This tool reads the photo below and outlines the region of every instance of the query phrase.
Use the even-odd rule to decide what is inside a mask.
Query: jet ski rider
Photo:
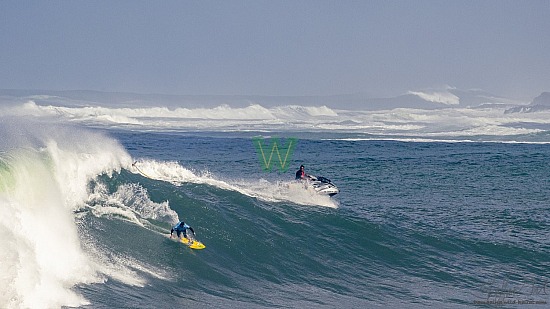
[[[304,165],[301,165],[299,170],[296,173],[296,180],[306,180],[308,177],[309,176],[306,174],[304,169]]]

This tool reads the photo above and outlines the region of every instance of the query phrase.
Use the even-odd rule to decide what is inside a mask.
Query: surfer
[[[296,173],[296,180],[303,180],[307,179],[308,175],[306,174],[304,169],[304,165],[301,165],[299,170]]]
[[[171,239],[173,236],[173,232],[176,231],[178,238],[179,238],[182,233],[184,238],[188,238],[187,232],[188,228],[191,232],[193,237],[195,234],[193,228],[188,225],[183,222],[185,221],[181,221],[172,227],[170,237]]]

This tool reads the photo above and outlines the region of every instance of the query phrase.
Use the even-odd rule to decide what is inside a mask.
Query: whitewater
[[[548,305],[546,269],[550,266],[549,192],[550,118],[548,112],[504,114],[504,108],[456,106],[453,96],[444,97],[450,107],[439,109],[346,110],[319,106],[286,105],[266,107],[256,103],[241,107],[226,105],[196,108],[167,106],[160,101],[156,106],[122,106],[105,102],[86,102],[60,97],[23,97],[0,97],[0,283],[0,308],[52,308],[71,307],[94,308],[170,308],[176,306],[219,308],[354,308],[361,307],[458,308],[481,304],[519,305],[522,301]],[[297,139],[298,143],[286,171],[277,166],[270,173],[263,170],[252,140],[259,137],[268,143],[272,137]],[[295,169],[304,163],[307,172],[332,179],[342,192],[333,197],[323,196],[293,181]],[[207,248],[196,252],[168,238],[170,227],[181,219],[190,224]]]
[[[252,104],[246,107],[234,107],[223,105],[211,108],[127,107],[83,106],[79,104],[41,105],[32,100],[25,101],[10,99],[12,106],[2,108],[2,115],[39,117],[57,121],[83,124],[87,126],[118,128],[131,130],[164,132],[173,131],[204,131],[243,132],[282,131],[333,134],[348,134],[350,138],[406,140],[427,140],[484,141],[511,142],[546,142],[545,134],[550,128],[550,112],[524,113],[505,113],[505,107],[454,107],[429,110],[404,108],[379,111],[336,110],[325,106],[305,106],[291,105],[266,108],[258,104]]]

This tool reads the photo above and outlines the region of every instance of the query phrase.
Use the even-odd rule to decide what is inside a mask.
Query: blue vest
[[[190,226],[184,223],[184,224],[182,227],[181,224],[183,222],[179,222],[172,228],[176,231],[184,231],[189,228],[190,228]]]

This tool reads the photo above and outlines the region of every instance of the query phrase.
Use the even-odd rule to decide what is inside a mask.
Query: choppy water
[[[91,128],[81,123],[59,125],[31,118],[2,118],[0,158],[0,272],[0,308],[48,308],[66,306],[93,308],[169,308],[180,305],[195,308],[354,308],[361,307],[456,308],[491,302],[517,308],[530,301],[548,307],[550,289],[547,285],[550,262],[549,209],[550,144],[515,143],[366,140],[351,132],[288,130],[230,131],[182,130],[173,131]],[[253,143],[257,135],[285,138],[295,137],[298,141],[286,172],[264,172]],[[292,183],[298,165],[305,164],[307,172],[332,179],[342,192],[332,198],[318,195]],[[171,225],[181,219],[192,225],[207,249],[193,251],[167,237]],[[534,133],[544,143],[545,131]]]

